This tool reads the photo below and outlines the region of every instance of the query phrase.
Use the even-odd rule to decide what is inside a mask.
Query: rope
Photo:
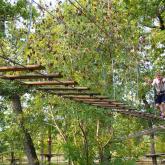
[[[137,100],[139,103],[139,75],[140,71],[139,68],[139,64],[137,62]]]
[[[115,83],[115,79],[114,66],[114,60],[112,58],[112,81],[113,93],[113,97],[115,100],[116,96],[116,92]]]
[[[60,17],[55,16],[45,8],[38,3],[34,0],[31,0],[39,7],[40,11],[41,9],[48,13],[48,14],[60,24],[63,23],[65,26],[66,27],[73,32],[78,34],[82,37],[84,37],[83,33],[82,35],[78,30],[78,32],[67,25],[65,21],[64,23],[64,20]]]

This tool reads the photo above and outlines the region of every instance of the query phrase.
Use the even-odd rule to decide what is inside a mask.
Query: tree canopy
[[[165,34],[164,21],[165,19],[164,0],[110,0],[106,1],[102,0],[74,0],[59,1],[55,4],[42,2],[39,4],[34,1],[19,0],[14,3],[2,0],[0,3],[0,55],[0,66],[21,64],[20,65],[40,64],[46,67],[46,73],[59,72],[63,74],[65,79],[74,80],[82,86],[86,86],[95,91],[107,96],[112,99],[119,100],[132,106],[143,112],[158,113],[154,108],[153,103],[154,93],[144,81],[145,77],[152,79],[156,71],[161,71],[164,75],[165,65],[165,54],[164,50],[165,44]],[[52,147],[52,152],[57,153],[63,153],[66,159],[77,165],[92,164],[97,158],[101,164],[105,164],[110,161],[114,164],[131,163],[135,162],[139,157],[149,152],[149,136],[143,136],[139,138],[126,138],[122,142],[120,138],[148,128],[148,121],[143,119],[126,116],[116,113],[112,113],[111,109],[107,110],[79,103],[58,97],[51,94],[25,88],[19,81],[1,80],[0,81],[0,122],[0,145],[0,153],[13,151],[22,153],[22,133],[18,125],[20,121],[20,117],[13,114],[11,105],[9,104],[11,96],[17,94],[21,96],[23,111],[24,126],[28,129],[32,137],[36,151],[44,150],[43,152],[48,153],[47,138],[50,132],[54,143]],[[165,134],[158,131],[156,135],[156,150],[159,152],[165,152],[163,145]],[[154,125],[164,124],[164,122],[154,121]],[[13,72],[9,72],[8,75],[13,75]]]

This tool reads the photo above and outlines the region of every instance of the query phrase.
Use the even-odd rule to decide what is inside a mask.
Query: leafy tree
[[[77,1],[83,6],[80,7],[78,3],[70,0],[63,3],[59,3],[55,9],[51,11],[54,17],[48,15],[37,21],[34,27],[35,32],[30,34],[28,46],[25,50],[23,55],[19,59],[22,64],[27,64],[40,63],[46,66],[47,72],[52,72],[56,71],[64,73],[64,78],[75,79],[80,85],[89,86],[93,90],[107,95],[111,98],[124,101],[138,107],[143,111],[153,111],[153,108],[149,106],[151,99],[147,99],[150,94],[149,89],[144,85],[143,80],[144,76],[152,77],[156,69],[164,69],[164,58],[162,58],[164,51],[164,33],[162,17],[164,20],[163,1],[131,1],[127,0],[123,1],[87,1],[81,0]],[[31,94],[27,99],[23,98],[22,100],[25,104],[25,126],[31,131],[36,143],[40,140],[42,129],[46,132],[48,124],[53,127],[53,137],[57,140],[56,147],[53,151],[56,152],[58,147],[73,164],[92,164],[97,156],[101,164],[115,163],[120,164],[127,161],[124,157],[129,157],[128,164],[135,161],[141,155],[148,150],[147,142],[150,140],[146,137],[137,139],[126,139],[121,142],[120,137],[130,134],[148,127],[146,121],[138,120],[131,117],[127,118],[117,114],[111,114],[111,109],[105,110],[71,102],[43,93]],[[12,48],[8,41],[3,41],[4,50],[9,57],[13,57],[14,48]],[[25,31],[16,29],[10,31],[12,35],[15,31],[18,38],[25,35]],[[164,135],[162,137],[158,135],[158,148],[162,150],[160,146]],[[159,22],[159,26],[154,27],[157,19]],[[17,44],[21,44],[20,40]]]

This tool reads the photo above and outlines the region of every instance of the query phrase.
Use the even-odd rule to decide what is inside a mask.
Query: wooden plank
[[[73,98],[73,100],[83,102],[84,101],[85,102],[89,102],[87,101],[92,102],[97,102],[98,101],[99,102],[105,99],[93,98],[90,99],[86,98],[88,99],[84,98]]]
[[[156,116],[151,115],[143,112],[135,111],[137,109],[127,107],[123,107],[118,105],[113,104],[103,105],[99,104],[99,102],[93,103],[95,102],[91,102],[97,100],[98,102],[98,98],[91,98],[92,101],[89,101],[91,100],[87,97],[83,97],[77,98],[78,97],[73,97],[70,99],[73,99],[75,101],[81,102],[85,104],[88,104],[92,106],[96,106],[100,108],[108,109],[110,108],[114,109],[113,112],[121,113],[122,114],[128,116],[133,116],[138,118],[140,117],[148,120],[153,119],[161,120],[161,118]],[[65,98],[70,98],[70,97],[65,96]],[[103,99],[104,101],[104,98]]]
[[[73,100],[78,101],[86,103],[96,104],[103,105],[108,104],[108,102],[106,102],[98,101],[98,102],[87,100],[86,101],[82,99],[78,100],[79,99],[75,99]]]
[[[156,157],[165,156],[165,153],[157,153],[155,154],[150,154],[144,155],[147,157]]]
[[[122,103],[112,100],[108,99],[104,99],[92,98],[88,99],[84,98],[75,98],[75,100],[80,101],[86,101],[97,102],[101,102],[110,103],[118,105],[124,105],[126,104]]]
[[[37,86],[48,85],[74,85],[78,84],[74,81],[68,81],[58,80],[54,80],[52,81],[45,81],[31,82],[23,82],[24,84],[29,85]]]
[[[15,71],[26,71],[41,70],[43,69],[46,68],[40,65],[26,65],[24,66],[1,66],[0,68],[0,72]]]
[[[73,96],[75,95],[71,96],[65,96],[64,94],[63,98],[74,99],[74,98],[81,99],[105,99],[109,97],[103,96],[88,96],[90,95],[83,96],[79,95],[81,96]]]
[[[45,90],[58,91],[58,90],[61,91],[59,90],[64,91],[77,90],[79,91],[88,90],[90,89],[87,87],[44,87],[42,88],[37,88],[40,90]]]
[[[83,93],[77,92],[53,92],[53,94],[57,95],[61,95],[59,96],[64,95],[87,95],[91,96],[95,95],[99,95],[101,93],[97,93],[89,92],[91,93],[87,92],[89,93],[85,92],[87,93],[81,92]]]
[[[121,103],[122,104],[118,103],[117,105],[115,101],[115,103],[113,102],[101,100],[99,101],[92,101],[88,100],[88,102],[90,102],[94,104],[104,105],[107,106],[112,105],[118,107],[122,107],[125,105]]]
[[[129,109],[126,107],[118,106],[114,104],[107,104],[95,103],[91,103],[92,105],[99,106],[104,108],[105,107],[114,107],[116,109]]]
[[[39,75],[41,74],[36,74],[22,75],[1,75],[0,78],[5,79],[13,80],[18,79],[37,79],[42,78],[47,79],[58,78],[62,78],[62,75],[59,73],[56,73],[52,74],[45,74],[41,75],[43,74]]]
[[[153,119],[158,120],[163,120],[163,121],[165,120],[161,118],[158,116],[152,115],[148,113],[142,112],[143,113],[139,113],[138,111],[131,111],[127,110],[117,109],[113,108],[115,109],[114,112],[116,112],[120,113],[124,115],[135,116],[133,117],[143,118],[149,120]],[[109,107],[103,107],[101,108],[108,109],[109,109]]]

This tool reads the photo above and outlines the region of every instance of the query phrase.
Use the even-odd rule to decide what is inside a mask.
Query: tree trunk
[[[82,132],[82,133],[84,140],[84,152],[86,159],[86,164],[89,164],[89,150],[88,137],[87,138],[88,134],[87,128],[84,128],[83,122],[79,122],[79,126]]]
[[[2,18],[2,20],[0,20],[0,38],[5,36],[5,19]]]
[[[111,161],[111,155],[109,151],[109,146],[105,145],[107,146],[104,146],[104,147],[100,149],[99,153],[100,163],[102,165],[109,165]]]
[[[44,146],[43,133],[41,136],[41,146],[40,144],[41,150],[41,165],[44,165]]]
[[[15,152],[11,151],[11,163],[10,164],[12,165],[16,165],[16,160],[14,154],[14,153]]]
[[[28,159],[29,165],[39,165],[39,163],[35,149],[32,139],[27,129],[25,128],[23,118],[23,114],[20,98],[18,95],[14,95],[11,99],[12,103],[13,111],[15,113],[19,120],[19,125],[21,130],[23,134],[23,142],[24,150],[26,154]]]
[[[98,146],[99,154],[98,152],[99,156],[99,161],[100,165],[109,165],[111,161],[111,153],[109,151],[109,142],[111,141],[108,141],[103,147],[103,145],[99,143],[99,132],[100,126],[100,122],[98,119],[97,124],[97,129],[96,134]]]

